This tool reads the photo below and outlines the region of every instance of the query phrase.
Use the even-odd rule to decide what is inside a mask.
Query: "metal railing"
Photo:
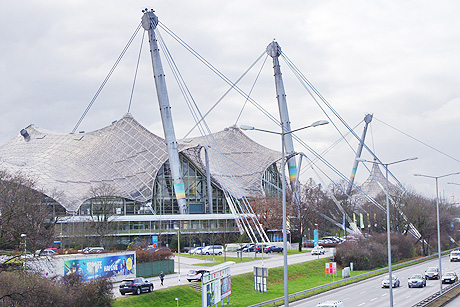
[[[352,282],[358,279],[364,279],[372,277],[375,275],[378,275],[386,271],[388,271],[388,267],[387,267],[376,270],[355,276],[319,286],[309,289],[294,293],[289,295],[289,299],[294,298],[298,296],[304,296],[308,294],[313,294],[315,291],[335,288],[343,284],[347,284]],[[423,257],[408,261],[400,264],[392,265],[392,269],[396,269],[410,265],[415,264],[413,263],[421,262],[437,257],[437,253],[432,255]],[[277,303],[284,300],[284,297],[279,297],[274,299],[263,302],[249,306],[247,307],[259,307]],[[451,250],[442,252],[447,254]],[[422,306],[427,306],[425,305],[419,305]],[[443,290],[443,295],[445,294]]]

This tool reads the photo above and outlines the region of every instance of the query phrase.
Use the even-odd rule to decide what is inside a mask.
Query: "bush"
[[[0,302],[0,306],[21,306],[25,307],[34,306],[80,306],[84,307],[96,306],[100,307],[111,306],[113,301],[112,292],[112,285],[108,279],[102,278],[92,281],[84,282],[80,275],[72,275],[64,277],[48,278],[35,274],[18,271],[13,272],[0,272]]]
[[[363,270],[369,270],[381,267],[387,266],[388,262],[387,243],[387,237],[383,234],[377,234],[367,238],[361,238],[356,241],[347,241],[337,246],[336,257],[338,264],[344,267],[349,266],[352,261],[356,269]],[[391,234],[392,262],[398,262],[404,259],[411,259],[415,254],[414,240],[408,237],[398,233],[398,234]]]
[[[157,251],[151,250],[137,250],[136,253],[136,263],[152,262],[170,259],[172,257],[172,253],[170,251],[166,250],[161,250],[161,249]]]

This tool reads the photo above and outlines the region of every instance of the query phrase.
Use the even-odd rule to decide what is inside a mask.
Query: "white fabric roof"
[[[26,128],[28,135],[27,139],[20,134],[0,148],[0,167],[12,173],[20,172],[36,180],[37,188],[60,203],[67,211],[75,211],[88,197],[91,186],[103,183],[110,184],[119,195],[113,195],[143,202],[150,200],[152,196],[153,181],[159,169],[168,158],[167,150],[164,139],[150,132],[140,124],[128,113],[119,120],[104,128],[87,133],[67,134],[52,132],[31,125]],[[262,193],[261,177],[266,168],[281,157],[280,153],[266,148],[252,141],[236,127],[231,127],[206,137],[210,146],[210,168],[213,180],[218,185],[225,188],[235,197],[248,196]],[[188,157],[205,174],[205,160],[204,151],[201,145],[206,145],[205,138],[200,137],[178,141],[179,151]]]

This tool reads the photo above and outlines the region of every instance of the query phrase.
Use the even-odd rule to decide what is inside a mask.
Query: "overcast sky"
[[[28,3],[3,0],[0,4],[0,91],[1,95],[0,144],[6,143],[31,123],[45,129],[67,133],[71,132],[138,25],[144,7],[153,8],[161,21],[165,25],[231,80],[237,80],[264,51],[267,45],[275,38],[283,51],[350,126],[355,127],[367,113],[375,114],[365,141],[385,163],[416,156],[418,160],[394,165],[389,168],[402,183],[428,196],[435,196],[435,179],[413,177],[414,172],[436,176],[460,171],[460,145],[457,139],[460,128],[460,2],[454,0],[442,1],[257,1],[143,1],[35,0]],[[127,113],[142,36],[141,31],[78,129],[88,131],[103,128]],[[160,31],[201,112],[206,113],[228,89],[228,85],[224,83],[175,42],[166,32]],[[130,111],[137,120],[155,134],[163,136],[148,50],[148,44],[145,38]],[[274,130],[280,129],[249,103],[236,121],[246,99],[236,94],[229,94],[210,114],[207,122],[214,133],[235,124],[253,125],[263,129]],[[292,74],[285,62],[281,60],[292,129],[304,126],[325,116]],[[251,96],[275,117],[279,117],[274,86],[272,65],[270,57],[261,70],[263,58],[239,85],[246,92],[250,91],[260,69],[260,75]],[[165,69],[177,138],[183,138],[194,123],[164,60]],[[332,124],[302,131],[297,134],[318,152],[322,152],[341,137]],[[355,153],[343,140],[325,155],[328,161],[347,176],[351,173]],[[460,186],[448,185],[450,181],[460,183],[460,175],[439,180],[442,195],[459,202]],[[270,148],[280,150],[279,136],[249,131],[248,136]],[[360,165],[356,181],[363,182],[368,176]],[[356,151],[357,141],[348,137],[351,147]],[[311,171],[305,170],[304,178],[315,176]],[[361,136],[362,124],[357,127],[356,133]],[[345,129],[334,119],[343,134]],[[296,151],[306,151],[296,144]],[[367,152],[362,157],[372,159]]]

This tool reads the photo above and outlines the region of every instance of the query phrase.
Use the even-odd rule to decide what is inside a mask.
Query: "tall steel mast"
[[[165,76],[162,65],[157,40],[154,31],[158,23],[158,17],[155,15],[153,10],[148,11],[147,9],[143,11],[142,24],[143,28],[148,31],[149,36],[150,48],[154,76],[158,100],[159,104],[163,127],[168,154],[171,173],[174,185],[175,194],[180,214],[188,214],[188,207],[186,202],[184,184],[181,170],[177,144],[173,123],[171,111],[165,79]]]
[[[283,128],[284,139],[286,154],[288,156],[294,153],[293,139],[292,139],[290,123],[285,91],[279,62],[279,56],[281,53],[281,48],[277,42],[274,41],[268,45],[266,49],[267,54],[273,58],[273,64],[275,80],[275,84],[280,115],[281,124]],[[291,186],[292,190],[295,191],[296,180],[297,174],[297,169],[295,157],[291,157],[287,161]]]
[[[365,136],[366,138],[367,129],[369,124],[372,120],[373,116],[372,114],[367,114],[364,118],[365,124],[362,136],[360,140],[360,141],[354,162],[351,175],[350,178],[349,184],[347,189],[347,193],[349,196],[353,186],[353,185],[357,169],[359,161],[356,159],[360,158],[364,144]]]

